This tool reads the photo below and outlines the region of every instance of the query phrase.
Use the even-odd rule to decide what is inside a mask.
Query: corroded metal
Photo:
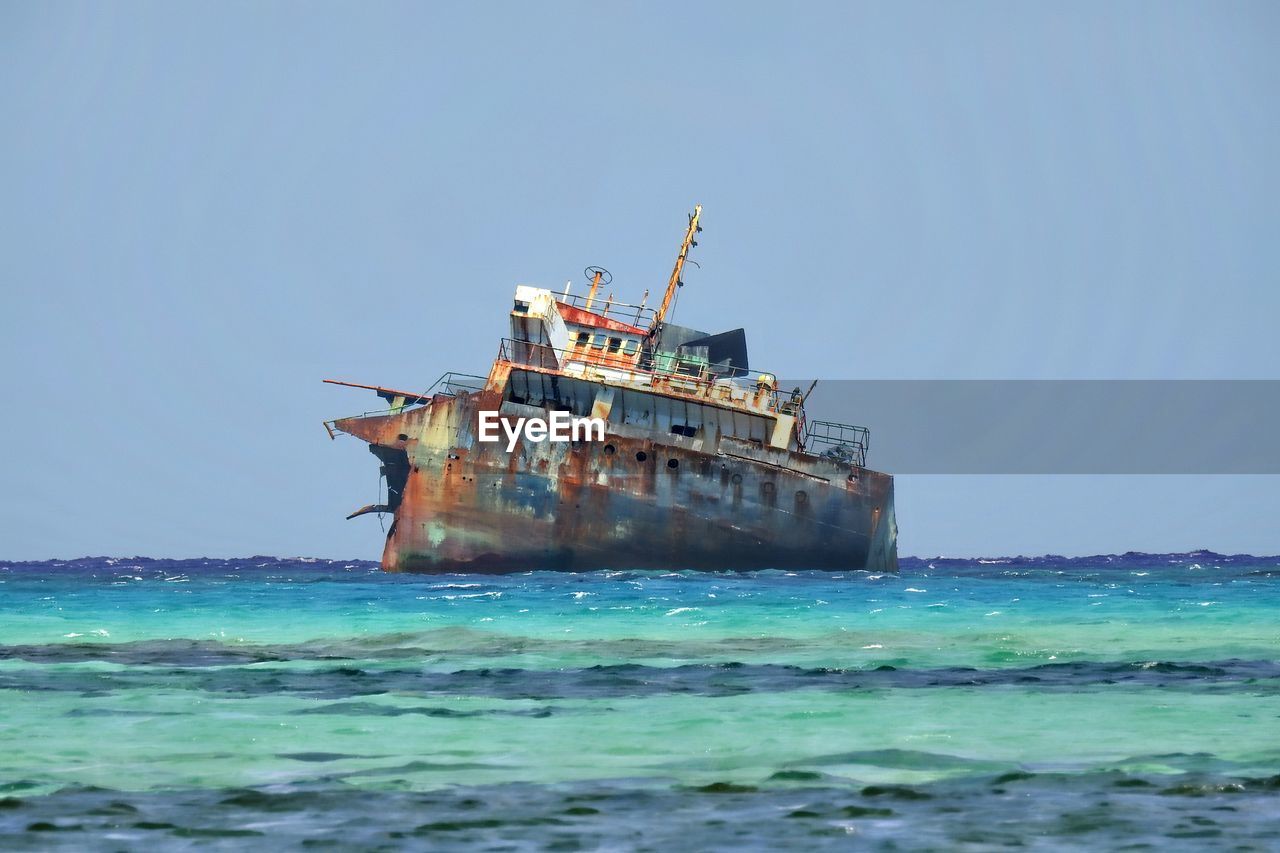
[[[381,563],[389,571],[482,572],[648,568],[719,570],[771,568],[897,570],[893,477],[865,468],[866,428],[806,420],[805,393],[780,394],[772,373],[748,374],[745,336],[741,329],[714,335],[665,321],[696,233],[701,209],[695,207],[661,305],[648,328],[609,318],[614,298],[597,307],[598,290],[608,274],[599,267],[587,268],[593,288],[580,306],[568,295],[526,285],[516,287],[510,329],[486,378],[447,374],[427,392],[417,393],[354,383],[335,383],[372,390],[390,404],[389,411],[326,422],[326,429],[362,438],[380,462],[387,500],[356,509],[349,518],[375,512],[392,515]],[[566,412],[603,421],[603,440],[533,441],[522,431],[513,444],[478,440],[481,413],[497,413],[514,436],[520,420]],[[626,305],[639,325],[646,308]]]
[[[712,569],[799,568],[897,570],[892,477],[802,453],[764,449],[753,443],[722,436],[712,447],[702,440],[673,435],[660,442],[638,428],[612,424],[604,442],[560,443],[523,441],[509,455],[503,445],[476,441],[478,411],[500,411],[505,419],[518,416],[494,391],[435,398],[429,405],[392,414],[337,420],[336,428],[366,441],[388,470],[389,503],[394,514],[381,562],[387,571],[482,572],[616,568]]]

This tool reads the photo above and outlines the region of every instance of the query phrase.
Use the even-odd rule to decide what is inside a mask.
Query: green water
[[[759,573],[751,575],[535,574],[504,577],[391,577],[361,565],[267,561],[0,566],[0,786],[17,804],[0,810],[0,841],[43,846],[63,821],[59,844],[108,846],[112,831],[128,842],[198,843],[173,828],[212,826],[200,845],[261,831],[254,806],[220,807],[213,797],[244,790],[317,799],[340,793],[349,808],[324,808],[336,836],[369,845],[426,826],[424,812],[448,819],[426,834],[442,845],[508,841],[504,816],[453,828],[461,802],[510,800],[503,814],[559,815],[537,832],[525,818],[523,842],[634,845],[652,823],[678,832],[662,814],[696,807],[676,836],[710,847],[745,843],[719,823],[727,809],[757,827],[762,845],[808,838],[814,847],[852,830],[880,843],[923,846],[1009,842],[1052,846],[1083,833],[1101,844],[1176,842],[1180,825],[1203,842],[1275,845],[1280,766],[1280,585],[1273,562],[1183,555],[1086,562],[907,564],[901,576]],[[111,796],[135,809],[175,812],[180,820],[86,819]],[[299,844],[318,821],[301,807],[274,830],[253,837]],[[1010,787],[1018,785],[1037,816],[1010,827]],[[598,795],[612,808],[564,817],[565,801]],[[1231,791],[1250,808],[1179,817],[1176,806],[1213,811]],[[1066,818],[1083,808],[1103,811],[1083,823]],[[945,805],[964,802],[962,820]],[[132,825],[170,823],[164,831]]]

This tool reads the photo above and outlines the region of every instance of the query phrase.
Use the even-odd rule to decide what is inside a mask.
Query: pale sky
[[[745,325],[755,365],[783,375],[835,378],[1276,378],[1280,188],[1280,7],[1272,3],[854,3],[806,4],[50,3],[2,1],[0,5],[0,354],[8,402],[0,433],[0,559],[110,555],[378,557],[383,536],[374,517],[342,518],[376,497],[377,463],[355,440],[330,443],[320,421],[376,407],[377,399],[319,384],[326,377],[421,389],[445,371],[487,372],[518,282],[560,288],[590,263],[611,269],[619,299],[662,287],[692,203],[704,204],[704,230],[674,319],[714,331]],[[1277,477],[909,477],[897,483],[902,554],[975,555],[1190,549],[1276,553]]]

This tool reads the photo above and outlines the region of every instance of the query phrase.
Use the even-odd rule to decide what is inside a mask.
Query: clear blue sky
[[[0,1],[0,328],[6,414],[0,421],[0,558],[97,554],[378,556],[382,537],[375,519],[342,517],[376,495],[376,461],[355,441],[329,443],[320,421],[372,407],[373,398],[319,384],[328,376],[417,388],[449,369],[484,373],[495,352],[516,282],[561,286],[589,263],[611,268],[621,297],[662,286],[689,206],[702,202],[706,229],[677,319],[708,328],[748,327],[754,361],[780,374],[878,378],[1276,378],[1279,361],[1280,7],[1273,3],[853,3],[811,4],[45,3]],[[1193,548],[1279,552],[1280,480],[1266,477],[902,477],[898,505],[903,553],[977,555]]]

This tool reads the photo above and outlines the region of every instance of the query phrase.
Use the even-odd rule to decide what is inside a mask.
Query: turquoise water
[[[713,575],[616,572],[501,576],[388,576],[371,564],[270,559],[174,561],[126,559],[0,566],[0,848],[116,849],[150,845],[271,849],[320,843],[516,849],[835,847],[851,842],[913,850],[993,846],[1280,846],[1280,560],[1196,554],[1026,561],[906,561],[900,575],[763,572]]]

